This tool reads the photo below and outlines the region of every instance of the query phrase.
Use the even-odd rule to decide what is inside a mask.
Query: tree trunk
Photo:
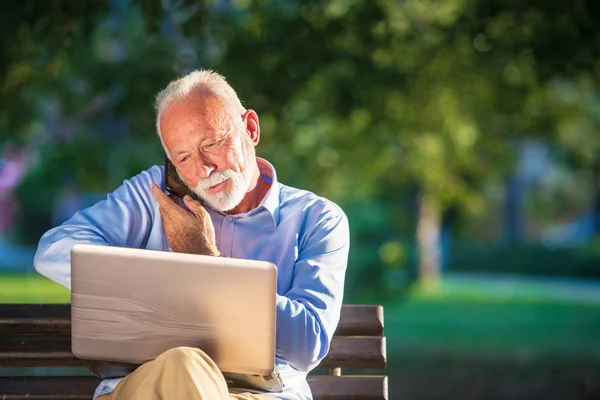
[[[594,198],[593,203],[593,208],[592,212],[594,225],[594,232],[596,235],[600,234],[600,152],[598,152],[595,163],[594,168],[594,179],[593,194]]]
[[[520,177],[515,174],[508,179],[506,186],[504,220],[504,238],[509,243],[518,243],[522,240],[523,226],[522,203],[523,186]]]
[[[419,217],[417,225],[417,237],[419,249],[419,282],[425,286],[431,286],[436,284],[440,281],[442,256],[441,251],[441,213],[438,205],[427,194],[422,194],[419,198]]]

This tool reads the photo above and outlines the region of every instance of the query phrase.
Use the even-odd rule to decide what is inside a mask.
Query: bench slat
[[[388,400],[388,381],[387,376],[343,376],[309,375],[307,379],[315,400]]]
[[[0,342],[0,367],[35,366],[74,366],[81,365],[80,361],[71,354],[71,337],[67,335],[13,335],[3,336]],[[385,337],[333,337],[329,353],[320,365],[324,367],[357,368],[374,369],[385,368],[386,362]]]
[[[6,335],[23,334],[35,334],[41,332],[45,334],[70,334],[70,324],[71,312],[69,304],[0,304],[0,334]],[[335,334],[339,336],[383,336],[383,307],[376,305],[344,305],[342,308],[340,321]]]
[[[338,336],[383,336],[384,320],[383,306],[379,305],[342,305],[340,320],[335,335]]]
[[[326,367],[354,368],[377,369],[382,369],[386,367],[386,342],[385,337],[347,337],[339,336],[332,339],[329,353],[319,366]]]
[[[33,336],[20,335],[18,336],[3,336],[0,342],[0,367],[55,366],[77,366],[82,365],[81,361],[73,356],[71,352],[71,337],[66,335],[44,336],[39,335]]]
[[[64,334],[66,335],[71,333],[71,309],[70,304],[0,304],[0,334],[4,335],[27,334],[35,334],[39,333],[48,334]]]
[[[90,377],[0,377],[0,400],[91,400],[94,391],[99,382],[98,378]],[[387,376],[345,376],[339,377],[314,375],[307,378],[315,400],[387,400],[388,396]]]
[[[71,313],[70,308],[70,304],[0,304],[0,319],[20,319],[24,318],[31,319],[47,318],[70,319]]]
[[[94,377],[79,376],[77,377],[0,377],[0,399],[7,400],[36,400],[40,399],[65,400],[91,400],[94,392],[100,381],[99,379]]]

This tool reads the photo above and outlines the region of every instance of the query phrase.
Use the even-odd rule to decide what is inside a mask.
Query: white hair
[[[229,115],[233,124],[241,123],[241,117],[246,111],[233,88],[227,82],[224,77],[217,73],[210,70],[194,70],[172,82],[156,96],[155,104],[156,116],[156,126],[157,132],[167,156],[170,160],[170,155],[167,150],[160,129],[160,118],[163,111],[172,103],[178,100],[182,100],[189,96],[193,91],[200,90],[208,95],[215,96]]]

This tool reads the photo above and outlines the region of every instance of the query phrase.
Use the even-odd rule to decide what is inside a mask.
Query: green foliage
[[[575,277],[587,279],[600,279],[600,246],[591,246],[582,250],[578,248],[558,248],[554,249],[539,245],[504,245],[484,246],[473,243],[456,243],[450,253],[449,268],[453,271],[478,272],[496,272],[536,276]]]
[[[354,202],[342,205],[349,218],[351,233],[351,241],[348,271],[346,278],[345,300],[352,303],[358,303],[371,302],[377,299],[381,301],[395,297],[415,280],[415,270],[410,266],[414,264],[415,258],[413,240],[408,233],[400,234],[393,223],[394,208],[375,202]]]
[[[391,1],[311,2],[246,2],[234,13],[220,15],[209,22],[215,38],[222,44],[223,56],[215,65],[231,79],[249,105],[267,113],[273,129],[265,135],[276,135],[277,145],[264,149],[285,166],[301,162],[307,182],[335,198],[348,194],[370,197],[382,194],[375,185],[382,179],[391,180],[399,190],[404,182],[417,182],[421,190],[428,192],[445,208],[454,205],[468,211],[482,211],[480,184],[494,175],[505,175],[512,166],[507,146],[524,136],[539,136],[558,141],[578,159],[593,161],[600,144],[591,130],[595,125],[597,100],[587,94],[596,60],[579,56],[580,64],[570,62],[575,53],[594,53],[597,43],[580,38],[590,29],[579,25],[591,21],[583,3],[571,8],[538,2],[527,7],[516,3],[451,1],[444,2],[415,0],[403,2],[401,7]],[[550,49],[552,42],[569,44],[558,53]],[[296,164],[283,169],[285,178],[296,173]]]
[[[406,183],[415,181],[444,205],[458,203],[470,210],[482,206],[475,190],[483,177],[492,172],[488,167],[492,159],[496,168],[506,158],[501,135],[485,135],[477,121],[478,111],[485,110],[485,95],[491,90],[484,74],[478,72],[476,53],[471,46],[468,31],[448,32],[448,25],[453,25],[462,9],[462,2],[449,2],[432,13],[420,2],[407,2],[403,8],[386,2],[355,1],[338,3],[299,2],[294,4],[253,2],[234,14],[227,14],[212,24],[226,51],[216,67],[227,75],[252,107],[254,98],[269,99],[264,108],[278,122],[267,135],[276,133],[277,149],[273,149],[273,157],[283,165],[283,176],[287,177],[298,169],[294,164],[302,163],[306,181],[333,198],[352,196],[356,198],[374,197],[379,193],[378,183],[385,178],[399,188]],[[240,33],[234,36],[225,34],[219,27]],[[261,30],[255,29],[253,21],[258,19]],[[236,71],[243,65],[243,74]],[[258,60],[249,64],[243,61]]]
[[[571,168],[587,168],[597,161],[600,152],[598,82],[598,7],[588,2],[429,0],[268,1],[86,2],[82,4],[56,0],[42,4],[32,1],[13,2],[0,17],[2,86],[0,125],[1,139],[26,143],[37,153],[37,163],[19,190],[29,242],[33,243],[48,224],[52,200],[62,182],[73,180],[86,191],[109,191],[126,178],[162,160],[160,146],[154,131],[153,97],[167,82],[188,69],[211,67],[226,76],[247,106],[260,115],[263,139],[257,151],[275,164],[282,182],[314,191],[346,206],[353,228],[353,250],[349,290],[358,296],[370,287],[389,287],[390,292],[412,279],[415,260],[412,239],[417,213],[409,200],[423,193],[441,209],[468,216],[486,213],[482,186],[491,179],[500,179],[513,171],[513,148],[526,138],[539,138],[564,150],[563,161]]]
[[[85,42],[89,37],[89,33],[96,21],[96,15],[106,10],[106,4],[99,2],[73,2],[61,0],[52,0],[44,2],[42,11],[38,1],[9,1],[0,15],[0,73],[2,77],[0,88],[0,109],[5,110],[0,116],[0,139],[30,141],[29,130],[39,105],[38,100],[44,89],[59,92],[60,87],[59,77],[69,66],[72,59],[70,55],[75,41]],[[68,101],[64,90],[61,94],[61,100]]]

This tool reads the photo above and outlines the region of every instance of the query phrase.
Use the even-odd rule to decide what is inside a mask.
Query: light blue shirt
[[[312,399],[306,379],[307,373],[319,364],[329,350],[330,342],[339,321],[349,246],[349,228],[346,216],[336,204],[310,192],[289,187],[278,182],[274,168],[265,160],[257,158],[261,175],[272,183],[266,196],[257,208],[244,214],[227,215],[208,209],[215,229],[217,247],[225,256],[270,261],[278,267],[277,300],[276,362],[286,388],[283,393],[272,394],[279,399]],[[50,230],[42,236],[34,261],[36,271],[70,289],[70,249],[76,242],[169,251],[157,202],[151,192],[151,182],[163,188],[164,167],[155,166],[128,180],[105,200],[77,214],[60,226]],[[102,380],[93,397],[113,391],[120,379]]]

